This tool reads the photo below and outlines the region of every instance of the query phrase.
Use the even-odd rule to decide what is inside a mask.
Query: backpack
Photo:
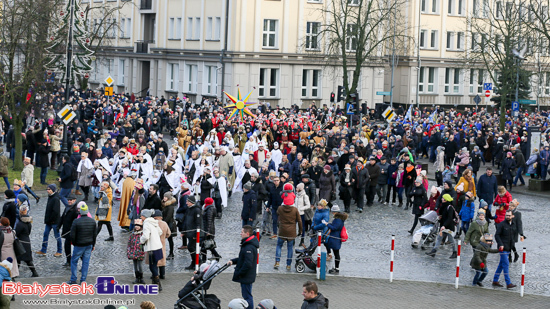
[[[79,177],[78,176],[78,172],[76,167],[73,166],[75,165],[71,165],[71,181],[77,181]]]
[[[455,226],[459,226],[459,222],[460,222],[459,216],[455,209],[451,204],[450,207],[452,207],[454,213],[453,220],[454,224],[455,222]]]
[[[341,231],[340,236],[342,242],[346,242],[349,238],[346,227],[344,225]]]

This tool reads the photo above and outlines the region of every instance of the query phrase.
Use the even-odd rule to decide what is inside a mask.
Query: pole
[[[257,252],[257,274],[259,271],[259,258],[260,250],[258,247]],[[256,231],[256,237],[259,243],[260,239],[260,230],[259,227]]]
[[[391,247],[390,264],[390,282],[393,282],[393,275],[394,261],[394,257],[395,239],[395,235],[392,235]]]
[[[67,44],[67,50],[66,52],[67,56],[65,78],[65,105],[69,105],[70,97],[69,91],[71,78],[72,74],[71,75],[72,67],[71,69],[73,50],[73,41],[72,39],[73,35],[74,13],[74,0],[70,0],[69,5],[70,9],[69,11],[70,17],[69,32]],[[68,155],[67,134],[67,125],[63,123],[63,132],[61,152],[61,156]]]
[[[455,288],[458,289],[459,279],[460,264],[461,246],[461,240],[458,240],[457,260],[456,269],[456,275],[455,284]]]
[[[225,19],[224,40],[224,47],[222,51],[221,50],[220,60],[222,68],[221,85],[221,91],[225,91],[225,77],[226,65],[224,60],[225,54],[227,50],[228,44],[228,33],[229,5],[229,0],[226,0],[225,9]],[[223,103],[223,93],[221,92],[222,101]]]
[[[317,252],[317,270],[316,268],[317,274],[316,273],[318,281],[320,279],[321,257],[321,244],[322,236],[321,232],[318,232],[317,237],[318,237]]]
[[[524,246],[523,250],[522,263],[522,270],[521,281],[520,292],[520,296],[523,297],[524,295],[524,290],[525,272],[526,254],[526,249]]]
[[[419,106],[419,81],[421,65],[420,52],[420,45],[421,27],[421,23],[420,25],[421,19],[421,1],[418,1],[419,6],[418,13],[418,28],[417,49],[417,63],[418,67],[417,72],[416,93],[416,104],[418,108]]]
[[[198,271],[199,271],[200,255],[201,248],[200,247],[200,228],[197,228],[196,237],[195,263],[195,270]]]
[[[395,60],[396,55],[395,54],[395,47],[396,27],[396,12],[397,6],[395,3],[394,12],[394,25],[393,29],[392,48],[391,71],[391,77],[390,98],[390,106],[393,110],[393,96],[394,80]]]

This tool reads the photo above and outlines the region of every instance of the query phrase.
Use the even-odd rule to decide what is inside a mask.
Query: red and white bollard
[[[457,257],[456,271],[455,288],[458,289],[459,279],[460,266],[461,248],[461,240],[458,240]]]
[[[321,249],[322,233],[320,232],[318,232],[317,238],[318,236],[317,254],[317,270],[316,268],[317,276],[318,281],[320,278],[321,258]]]
[[[196,249],[195,266],[195,270],[198,271],[199,271],[200,255],[201,248],[200,247],[200,228],[198,228],[196,234]]]
[[[258,247],[257,252],[257,273],[259,273],[259,258],[260,250]],[[256,236],[259,243],[260,240],[260,231],[259,227],[256,231]]]
[[[521,280],[520,293],[520,297],[523,297],[524,293],[524,289],[525,273],[526,254],[526,249],[524,246],[523,250],[522,263],[522,271]]]
[[[391,247],[390,264],[390,282],[393,282],[393,277],[394,259],[395,239],[395,235],[392,235]]]

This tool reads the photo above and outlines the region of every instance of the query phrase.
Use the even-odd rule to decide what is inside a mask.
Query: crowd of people
[[[191,259],[187,270],[194,270],[210,253],[215,260],[223,258],[215,249],[216,223],[230,203],[243,204],[240,218],[243,227],[261,228],[261,234],[276,240],[275,270],[279,268],[283,245],[287,243],[286,269],[291,270],[295,245],[307,247],[307,236],[321,231],[329,260],[334,258],[333,274],[339,274],[343,230],[349,216],[374,205],[394,205],[413,212],[415,220],[409,233],[413,234],[422,215],[431,210],[439,213],[441,232],[430,255],[434,256],[442,243],[462,237],[475,248],[489,252],[492,235],[486,235],[488,221],[494,218],[496,225],[495,237],[503,257],[499,266],[507,276],[506,262],[520,234],[523,241],[519,204],[510,194],[515,185],[525,185],[524,174],[545,181],[550,157],[547,129],[549,121],[547,112],[524,113],[515,119],[508,114],[504,132],[497,127],[499,112],[448,109],[404,108],[396,120],[388,124],[373,113],[364,116],[364,122],[350,121],[339,106],[272,107],[267,103],[258,103],[252,116],[228,118],[231,111],[219,100],[192,103],[189,98],[139,97],[127,94],[109,97],[90,91],[70,90],[71,104],[77,116],[66,128],[68,154],[62,154],[64,128],[56,112],[64,106],[64,88],[46,96],[48,103],[27,113],[23,132],[15,132],[7,109],[3,112],[0,128],[10,160],[22,155],[25,166],[20,179],[8,179],[9,159],[0,155],[0,173],[8,187],[1,223],[4,233],[25,226],[30,208],[29,196],[40,199],[33,191],[34,167],[40,167],[40,183],[47,185],[48,201],[46,206],[44,240],[38,255],[46,255],[49,236],[53,229],[57,244],[55,256],[66,255],[65,265],[73,271],[69,283],[77,283],[76,269],[79,259],[84,260],[80,281],[86,281],[88,262],[104,224],[109,235],[104,241],[114,241],[113,216],[129,238],[127,258],[133,260],[136,283],[143,283],[143,259],[148,264],[155,284],[161,286],[167,260],[175,259],[174,249],[188,250]],[[427,172],[418,161],[424,158],[435,164],[437,186],[429,187]],[[540,148],[529,149],[528,127],[542,128]],[[477,249],[475,268],[486,274],[486,262]],[[25,261],[36,276],[31,254],[22,258],[9,253],[16,262]],[[197,229],[201,230],[201,261],[195,259]],[[23,154],[15,153],[15,134],[23,137]],[[57,182],[46,184],[48,168],[57,171]],[[498,169],[504,183],[500,187],[491,167]],[[118,213],[112,211],[115,200],[120,202]],[[183,243],[176,248],[175,241],[179,235]],[[490,167],[482,175],[480,169],[488,163]],[[235,192],[242,192],[242,200],[235,199]],[[506,278],[507,287],[514,285]],[[480,274],[476,284],[484,280]],[[499,284],[497,275],[492,284]]]

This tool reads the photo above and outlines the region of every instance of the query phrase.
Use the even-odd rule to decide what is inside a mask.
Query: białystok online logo
[[[95,285],[84,282],[79,285],[70,285],[66,283],[60,284],[50,284],[42,285],[35,282],[31,284],[26,284],[19,282],[3,282],[2,287],[2,295],[37,295],[41,298],[50,295],[96,295],[136,295],[140,294],[147,295],[158,295],[158,285],[134,285],[118,284],[114,276],[102,276],[97,277]]]

